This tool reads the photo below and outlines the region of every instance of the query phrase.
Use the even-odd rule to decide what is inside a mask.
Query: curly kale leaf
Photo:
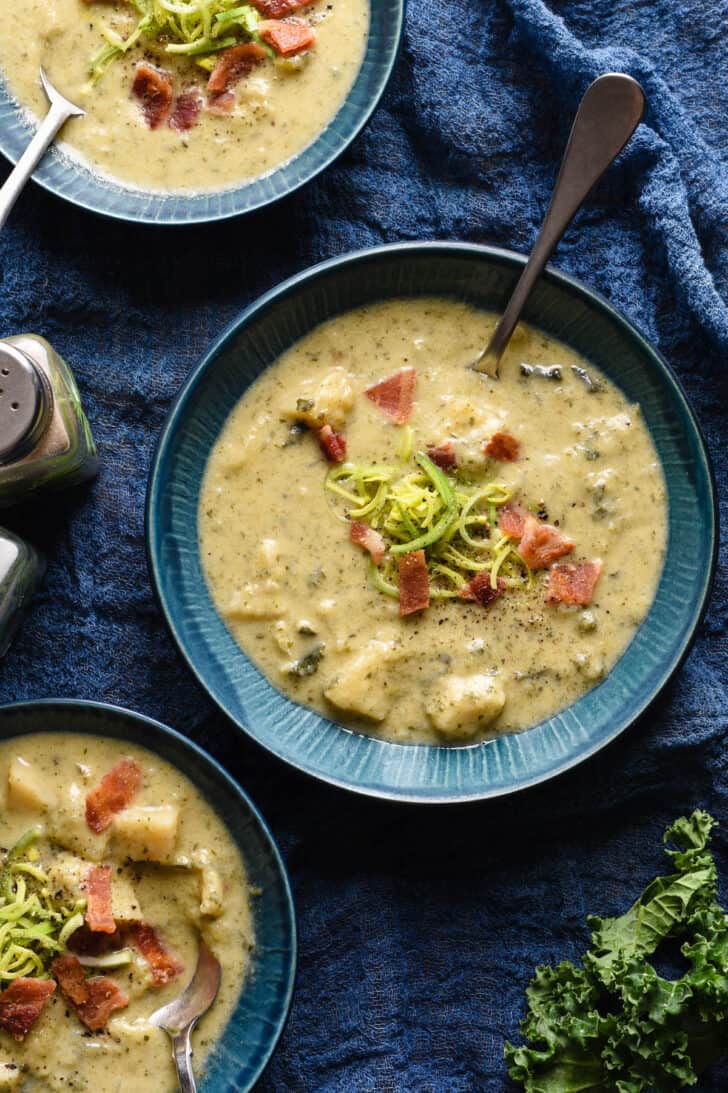
[[[717,904],[712,908],[698,913],[691,920],[692,937],[682,945],[682,954],[690,964],[690,971],[685,978],[689,982],[699,1017],[703,1021],[728,1020],[728,920],[722,909]]]
[[[667,849],[666,853],[672,858],[676,868],[681,872],[686,872],[706,866],[713,865],[713,858],[708,848],[716,821],[706,811],[696,810],[689,818],[681,817],[665,831],[663,840],[666,845],[672,843],[676,849]]]
[[[525,1046],[505,1045],[510,1074],[529,1093],[673,1093],[694,1086],[701,1071],[724,1052],[728,1043],[728,918],[716,901],[716,867],[708,845],[714,820],[700,811],[673,824],[664,835],[676,873],[656,878],[623,916],[609,919],[591,918],[592,943],[580,969],[568,963],[538,969],[527,991],[528,1014],[522,1025]],[[660,976],[650,960],[664,942],[675,948],[680,943],[687,970],[674,980]]]
[[[564,961],[554,968],[539,967],[527,991],[528,1013],[521,1030],[525,1038],[538,1046],[533,1047],[506,1045],[506,1055],[512,1077],[523,1083],[528,1093],[606,1093],[605,1076],[600,1057],[612,1023],[597,1012],[600,991],[585,972]]]
[[[667,830],[664,840],[673,842],[678,849],[667,851],[679,872],[656,878],[627,912],[618,918],[606,919],[592,917],[587,921],[592,930],[592,949],[585,959],[607,987],[614,978],[614,966],[617,961],[655,952],[662,941],[679,933],[692,914],[713,906],[715,899],[716,871],[712,855],[707,848],[714,820],[704,812],[697,811],[689,819],[681,818]]]

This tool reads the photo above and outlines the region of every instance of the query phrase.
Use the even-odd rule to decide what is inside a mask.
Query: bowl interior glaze
[[[72,700],[48,700],[0,707],[0,739],[36,732],[70,732],[113,737],[148,748],[182,771],[217,811],[241,850],[250,884],[262,893],[253,901],[256,941],[251,968],[234,1013],[219,1043],[213,1049],[199,1087],[201,1093],[246,1093],[255,1086],[277,1043],[288,1016],[294,984],[296,964],[296,930],[293,904],[286,872],[273,839],[263,819],[243,791],[207,753],[181,735],[158,722],[116,707]]]
[[[147,540],[151,574],[163,612],[179,648],[206,690],[237,726],[284,760],[311,774],[348,789],[398,800],[437,802],[470,800],[506,793],[542,781],[578,763],[618,735],[642,713],[682,661],[705,607],[711,584],[716,548],[716,509],[710,465],[697,423],[680,387],[666,363],[630,323],[601,298],[568,277],[549,269],[533,292],[524,318],[597,364],[642,410],[660,457],[668,485],[669,527],[666,561],[652,608],[627,649],[606,679],[570,707],[525,732],[466,747],[402,746],[353,733],[291,702],[274,689],[239,649],[212,604],[202,572],[197,541],[197,506],[204,465],[228,415],[249,384],[289,346],[321,322],[357,306],[387,298],[428,295],[450,296],[489,310],[502,309],[526,260],[512,252],[459,244],[403,244],[339,258],[298,275],[256,302],[226,331],[187,380],[163,430],[151,476],[147,504]]]
[[[169,194],[149,192],[107,179],[93,172],[80,161],[54,149],[45,157],[33,175],[34,180],[51,192],[83,208],[120,220],[161,225],[191,224],[221,220],[258,209],[282,198],[308,182],[332,163],[347,147],[366,123],[380,100],[396,62],[403,29],[405,0],[370,0],[370,26],[362,65],[347,98],[326,128],[295,157],[267,175],[228,189],[194,194]],[[0,67],[0,151],[15,164],[34,135],[28,113],[21,108],[10,92]]]

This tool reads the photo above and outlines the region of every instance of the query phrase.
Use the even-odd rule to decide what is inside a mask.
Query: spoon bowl
[[[41,66],[39,71],[40,81],[44,91],[52,107],[56,106],[66,114],[66,120],[72,117],[81,117],[85,116],[86,111],[82,108],[73,103],[59,92],[57,88],[52,84],[46,73],[44,68]]]

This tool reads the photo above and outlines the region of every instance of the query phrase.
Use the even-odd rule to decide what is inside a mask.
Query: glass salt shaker
[[[21,539],[0,527],[0,657],[4,656],[8,649],[20,622],[23,610],[39,584],[45,569],[45,564],[35,550]]]
[[[0,340],[0,506],[6,506],[43,487],[58,488],[73,485],[95,475],[98,469],[97,453],[88,422],[83,411],[77,386],[69,367],[44,339],[35,335],[21,335]]]

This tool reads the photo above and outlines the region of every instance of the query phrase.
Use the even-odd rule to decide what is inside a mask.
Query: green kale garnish
[[[324,655],[325,648],[323,643],[319,643],[305,655],[288,666],[288,674],[294,677],[303,678],[313,675],[318,669],[321,661]]]
[[[674,1093],[696,1084],[699,1073],[728,1051],[728,918],[716,898],[716,865],[708,846],[715,821],[706,812],[696,811],[690,818],[681,818],[664,833],[675,872],[655,879],[625,914],[613,919],[589,918],[592,940],[581,969],[567,962],[538,969],[527,991],[528,1013],[521,1027],[526,1046],[505,1045],[510,1075],[529,1093]],[[680,952],[686,971],[677,978],[663,978],[656,969],[654,959],[666,951]]]

